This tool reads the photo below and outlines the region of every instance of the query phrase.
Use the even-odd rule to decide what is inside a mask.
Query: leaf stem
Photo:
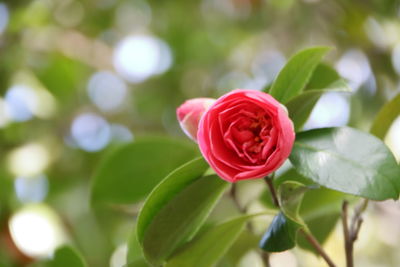
[[[268,176],[264,178],[264,180],[266,183],[268,187],[271,194],[272,199],[275,206],[279,208],[280,208],[279,200],[278,199],[275,188],[274,187],[272,180],[272,178],[268,177]]]

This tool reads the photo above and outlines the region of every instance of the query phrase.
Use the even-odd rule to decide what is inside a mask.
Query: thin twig
[[[265,177],[264,179],[268,187],[271,194],[272,199],[275,206],[279,208],[280,208],[279,200],[278,199],[273,183],[271,178],[269,177]]]
[[[353,267],[353,244],[351,236],[351,231],[349,231],[348,222],[348,202],[344,201],[342,205],[342,221],[344,237],[344,241],[346,258],[346,266],[349,267]]]
[[[360,230],[361,225],[363,221],[362,217],[361,217],[363,212],[365,211],[368,205],[368,199],[364,199],[362,203],[357,207],[354,213],[354,215],[352,219],[351,228],[351,237],[350,235],[352,242],[353,242],[357,240],[358,234]]]
[[[357,222],[356,228],[355,229],[353,233],[352,239],[353,243],[357,240],[360,229],[363,222],[363,219],[361,218],[359,218]]]
[[[302,233],[307,240],[321,256],[325,261],[329,267],[334,267],[336,266],[330,258],[325,252],[319,243],[312,234],[308,233],[303,229],[299,229],[300,233]]]
[[[354,259],[353,254],[355,241],[357,240],[360,229],[363,222],[362,214],[366,209],[368,204],[368,200],[364,199],[362,203],[355,209],[349,229],[348,220],[348,212],[347,210],[348,206],[348,202],[346,201],[343,202],[342,211],[342,220],[343,226],[345,247],[346,259],[346,267],[354,267]]]

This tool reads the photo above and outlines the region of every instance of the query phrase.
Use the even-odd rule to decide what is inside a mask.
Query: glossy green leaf
[[[137,239],[139,243],[143,243],[144,235],[147,228],[151,223],[152,220],[161,209],[171,200],[186,187],[203,176],[209,167],[206,161],[201,157],[187,163],[175,170],[164,179],[152,192],[146,200],[143,207],[140,212],[136,226],[137,234]]]
[[[286,181],[294,181],[302,184],[307,186],[315,184],[315,182],[308,178],[298,173],[295,168],[290,168],[290,169],[286,171],[277,177],[275,177],[273,181],[275,188],[277,188],[283,183]]]
[[[259,244],[260,248],[268,252],[281,252],[292,248],[295,246],[297,231],[300,227],[297,223],[287,218],[282,212],[275,216],[272,222],[264,235],[261,240]]]
[[[208,167],[207,163],[202,159],[197,159],[183,166],[172,173],[155,188],[146,201],[139,215],[137,226],[137,234],[139,242],[142,246],[144,254],[147,260],[153,264],[160,264],[165,260],[178,248],[193,237],[208,216],[222,194],[229,184],[215,175],[202,176]]]
[[[252,216],[242,216],[216,226],[198,236],[189,243],[169,260],[166,267],[184,267],[188,266],[205,267],[214,266],[226,252],[242,231],[246,223]]]
[[[329,47],[313,47],[301,51],[294,55],[287,63],[280,72],[271,87],[269,93],[277,100],[282,103],[287,103],[289,100],[298,95],[302,92],[307,83],[310,79],[315,69],[320,62],[323,57],[330,49]]]
[[[315,69],[307,85],[305,90],[310,90],[323,89],[328,87],[335,82],[341,79],[339,75],[334,68],[331,67],[331,66],[324,63],[320,63]]]
[[[46,266],[51,267],[72,267],[70,266],[79,267],[83,267],[87,266],[80,254],[73,248],[69,246],[64,246],[59,248],[55,251],[54,258],[46,264]]]
[[[386,103],[383,107],[379,112],[372,124],[370,132],[374,135],[383,140],[384,139],[394,120],[399,116],[400,116],[400,94],[397,95],[397,96],[393,98],[390,102]]]
[[[343,80],[337,80],[326,88],[322,90],[308,90],[290,100],[286,105],[289,113],[289,116],[293,122],[296,130],[297,131],[301,129],[307,120],[316,104],[321,96],[325,93],[330,92],[350,92],[351,90],[347,83]]]
[[[318,184],[334,190],[375,200],[383,200],[391,198],[397,199],[399,195],[400,185],[400,168],[393,155],[383,142],[374,136],[358,130],[347,127],[340,128],[328,128],[311,130],[297,134],[296,141],[289,159],[299,173],[311,179]]]
[[[153,218],[152,222],[148,227],[145,233],[143,244],[144,255],[150,262],[159,263],[168,258],[178,247],[192,238],[208,216],[211,211],[227,186],[227,183],[215,175],[210,176],[205,176],[194,182],[186,188],[172,200]]]
[[[181,141],[167,138],[143,138],[129,144],[121,146],[111,153],[100,163],[98,168],[95,173],[94,180],[92,184],[92,199],[94,203],[125,204],[133,203],[141,200],[147,196],[150,192],[166,175],[179,166],[199,155],[196,147]]]
[[[286,181],[279,186],[278,191],[278,196],[282,212],[286,215],[285,216],[291,220],[303,225],[304,223],[299,215],[299,210],[304,194],[308,189],[302,184],[297,182],[291,181]]]
[[[345,198],[349,200],[350,196],[340,192],[322,187],[308,190],[304,195],[303,201],[299,211],[301,217],[306,221],[323,216],[330,213],[336,213],[341,212],[342,202]],[[356,199],[356,197],[353,198]]]

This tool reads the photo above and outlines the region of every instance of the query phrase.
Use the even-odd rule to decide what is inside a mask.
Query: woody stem
[[[360,206],[357,207],[354,213],[350,226],[348,222],[348,202],[344,200],[342,207],[342,221],[344,237],[345,250],[346,254],[346,267],[354,267],[353,251],[354,247],[354,242],[357,240],[359,231],[360,231],[361,225],[363,221],[362,216],[363,211],[365,210],[368,204],[368,200],[364,199]]]

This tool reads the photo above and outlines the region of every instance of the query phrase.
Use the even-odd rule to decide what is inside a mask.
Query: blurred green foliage
[[[261,89],[269,85],[290,54],[304,47],[319,45],[335,47],[327,59],[341,74],[352,82],[353,92],[347,99],[351,112],[348,124],[367,131],[380,107],[399,91],[400,50],[400,2],[396,0],[284,0],[203,0],[199,1],[91,0],[2,0],[0,4],[0,150],[3,156],[0,163],[0,266],[29,266],[35,259],[23,253],[13,244],[9,227],[10,217],[31,202],[39,202],[52,209],[61,222],[59,226],[64,233],[62,241],[71,243],[80,251],[90,266],[119,266],[111,258],[116,249],[128,241],[140,203],[132,206],[117,206],[112,209],[94,210],[89,206],[89,189],[96,168],[105,154],[132,138],[154,134],[184,138],[175,117],[175,108],[186,99],[201,96],[216,97],[235,88]],[[140,81],[132,82],[117,66],[115,55],[122,40],[137,35],[154,37],[164,42],[172,54],[172,64],[161,73],[153,73]],[[92,75],[107,70],[126,86],[127,90],[119,107],[111,111],[96,103],[87,92]],[[32,109],[32,94],[20,101],[8,95],[15,85],[23,85],[33,90],[37,102]],[[45,156],[41,158],[37,151],[13,157],[15,150],[30,144],[39,145]],[[39,185],[43,197],[35,199],[34,186],[28,182],[39,175],[44,175],[47,186]],[[20,121],[11,115],[8,105],[33,113],[31,118]],[[82,122],[74,134],[72,129],[77,117],[83,114],[95,114],[95,120]],[[232,207],[221,203],[219,217],[228,217],[234,213]],[[111,93],[100,95],[102,101],[115,97],[112,84],[107,86]],[[392,247],[393,253],[379,261],[392,262],[396,252]],[[122,126],[125,132],[111,132],[111,126]],[[145,57],[144,61],[138,61],[143,68],[153,59]],[[160,57],[153,68],[159,67],[166,58]],[[229,262],[229,254],[223,262]]]

